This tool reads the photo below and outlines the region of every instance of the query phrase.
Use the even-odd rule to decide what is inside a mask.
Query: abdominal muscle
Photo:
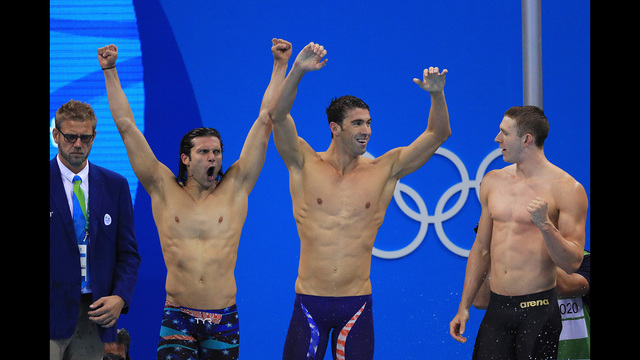
[[[351,227],[352,231],[354,226],[321,228],[311,225],[304,231],[299,224],[299,233],[301,237],[301,243],[300,260],[295,289],[297,293],[320,296],[348,296],[367,295],[372,293],[370,278],[371,254],[377,228],[373,231],[369,230],[351,232],[343,229]]]
[[[176,241],[180,243],[180,247],[174,246],[163,246],[163,252],[167,269],[166,289],[168,301],[181,306],[202,310],[221,309],[234,305],[236,301],[236,285],[234,273],[237,252],[232,249],[218,248],[206,243],[214,240],[185,239]]]

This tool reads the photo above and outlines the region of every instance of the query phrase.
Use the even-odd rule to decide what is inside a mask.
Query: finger
[[[102,316],[108,312],[104,307],[100,307],[100,308],[88,312],[88,315],[91,317],[98,317]]]
[[[318,67],[317,68],[319,69],[325,66],[327,62],[328,59],[324,59],[322,62],[318,63]]]
[[[103,306],[105,302],[104,298],[100,298],[94,302],[89,306],[91,309],[95,309]]]
[[[113,326],[114,326],[117,321],[117,319],[113,319],[106,323],[101,325],[104,328],[109,328]]]
[[[413,78],[413,82],[418,85],[421,85],[422,83],[422,81],[416,78]]]

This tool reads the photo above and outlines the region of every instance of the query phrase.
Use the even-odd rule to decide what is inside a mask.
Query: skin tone
[[[83,170],[88,162],[88,158],[96,133],[94,126],[91,121],[77,121],[70,119],[59,123],[60,129],[54,128],[52,132],[54,141],[58,146],[58,156],[63,165],[76,174]],[[104,296],[91,304],[90,308],[94,310],[88,312],[90,321],[107,328],[111,327],[116,323],[125,304],[124,300],[118,295]],[[79,136],[74,142],[69,142],[64,138],[63,133],[67,135],[94,135],[94,138],[88,143],[82,142]]]
[[[186,165],[188,178],[185,184],[178,184],[174,175],[166,166],[157,160],[143,135],[137,128],[128,102],[120,84],[116,68],[106,69],[104,73],[111,112],[126,147],[134,172],[151,197],[153,213],[158,232],[167,270],[166,286],[167,300],[178,305],[198,309],[221,309],[235,304],[236,286],[234,272],[240,236],[248,208],[248,196],[256,182],[264,162],[271,126],[266,109],[273,99],[274,92],[283,81],[291,51],[291,44],[281,39],[273,39],[271,51],[275,59],[271,79],[263,98],[259,115],[248,134],[239,159],[228,168],[222,181],[216,182],[215,177],[222,165],[222,155],[220,141],[215,137],[196,137],[192,142],[194,146],[189,154],[181,154],[181,161]],[[102,69],[115,65],[118,53],[114,44],[97,50]]]
[[[457,342],[467,342],[463,335],[469,316],[468,311],[487,273],[491,273],[490,290],[500,295],[513,296],[529,294],[550,290],[556,286],[556,276],[558,267],[571,275],[579,268],[583,255],[587,206],[587,195],[582,185],[561,169],[549,162],[544,155],[543,149],[536,146],[532,135],[528,133],[519,136],[515,120],[505,116],[500,125],[500,131],[495,139],[502,151],[504,161],[514,163],[502,169],[492,171],[483,178],[480,190],[481,212],[477,236],[468,258],[464,286],[458,312],[450,324],[450,334]]]
[[[310,43],[299,53],[282,87],[280,95],[269,112],[272,119],[275,145],[288,170],[294,215],[301,243],[299,270],[295,286],[296,293],[323,296],[351,296],[371,294],[370,269],[372,248],[394,190],[397,180],[421,167],[450,135],[449,119],[443,91],[446,69],[441,74],[437,68],[424,69],[423,80],[414,79],[415,83],[430,94],[431,107],[426,130],[409,146],[393,149],[376,159],[369,159],[362,156],[370,139],[372,119],[367,109],[354,108],[348,111],[341,126],[334,122],[329,124],[333,137],[327,151],[317,152],[304,140],[298,136],[295,125],[290,113],[299,83],[306,72],[319,70],[326,65],[327,59],[321,60],[327,53],[322,45]]]
[[[590,289],[589,283],[585,277],[578,273],[568,274],[560,268],[557,268],[556,281],[556,289],[559,297],[581,297],[586,295]],[[490,299],[490,289],[489,284],[490,280],[490,276],[487,276],[484,282],[476,295],[473,302],[473,306],[479,309],[486,309]]]

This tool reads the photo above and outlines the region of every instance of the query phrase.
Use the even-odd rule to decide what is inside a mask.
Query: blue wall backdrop
[[[56,109],[70,98],[92,103],[99,119],[96,140],[89,160],[124,174],[129,180],[134,200],[137,238],[142,261],[130,314],[122,316],[118,326],[127,328],[132,336],[131,357],[136,360],[154,358],[164,301],[166,272],[148,196],[131,171],[124,146],[110,116],[96,49],[112,43],[120,47],[119,74],[139,125],[159,160],[177,172],[179,138],[196,126],[212,126],[221,132],[225,146],[224,163],[227,167],[237,159],[248,130],[255,119],[272,68],[271,37],[283,38],[293,43],[293,58],[310,41],[322,43],[328,51],[328,66],[303,78],[292,113],[300,133],[318,152],[327,149],[330,138],[324,110],[331,98],[349,93],[364,99],[371,108],[373,136],[367,151],[374,158],[395,147],[408,145],[426,128],[430,96],[411,82],[428,65],[449,69],[445,90],[453,135],[424,167],[400,181],[376,241],[371,273],[374,292],[375,358],[380,360],[440,358],[469,360],[483,311],[473,309],[467,328],[468,343],[460,345],[449,336],[448,324],[458,308],[468,251],[474,240],[473,229],[479,216],[478,183],[487,171],[505,166],[493,140],[505,110],[522,102],[521,2],[510,0],[485,2],[464,0],[405,2],[315,0],[311,1],[180,1],[174,0],[50,1],[50,127]],[[249,199],[250,205],[241,240],[236,270],[241,328],[242,359],[280,359],[294,298],[294,283],[297,273],[299,242],[292,214],[287,172],[271,141],[263,171]],[[571,0],[542,3],[542,38],[544,109],[552,127],[545,148],[546,157],[581,181],[590,196],[590,1]],[[588,217],[586,248],[590,249],[590,221]],[[50,158],[58,151],[51,143]]]

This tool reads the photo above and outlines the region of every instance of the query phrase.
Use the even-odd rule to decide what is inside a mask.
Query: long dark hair
[[[181,159],[181,155],[185,154],[190,157],[191,150],[194,145],[191,141],[197,137],[215,137],[219,139],[221,148],[221,152],[223,152],[223,144],[219,132],[215,129],[207,127],[202,127],[191,130],[183,136],[180,144],[179,157],[179,172],[177,178],[178,183],[185,184],[188,177],[186,166]],[[217,182],[221,181],[224,174],[221,167],[216,178]]]

